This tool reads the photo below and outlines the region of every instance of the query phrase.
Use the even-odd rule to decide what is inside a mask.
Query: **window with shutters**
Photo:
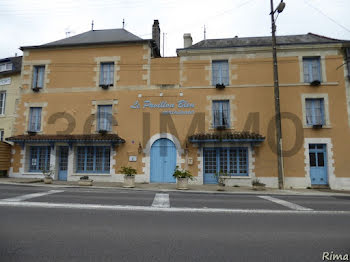
[[[33,77],[32,88],[39,89],[43,88],[44,87],[44,83],[45,67],[44,65],[39,65],[41,66],[34,66],[33,71]]]
[[[306,123],[308,126],[319,125],[323,125],[325,124],[325,120],[324,113],[325,112],[324,107],[324,99],[322,98],[308,98],[305,100],[306,116]]]
[[[213,60],[212,63],[212,85],[222,84],[226,86],[229,85],[229,65],[227,60]]]
[[[311,83],[314,81],[318,81],[322,82],[321,73],[321,66],[320,57],[304,57],[303,60],[304,81],[306,83]]]
[[[111,131],[112,113],[112,105],[98,105],[98,111],[97,118],[98,116],[97,123],[98,123],[97,127],[97,131],[103,130],[110,131]]]
[[[213,122],[213,128],[223,127],[227,128],[230,127],[230,107],[229,100],[216,100],[212,101],[212,113],[213,119],[212,124]]]
[[[114,63],[112,62],[101,63],[100,66],[100,86],[113,86],[114,82]]]
[[[28,131],[33,132],[37,132],[41,131],[41,118],[42,108],[40,107],[30,107],[29,118],[29,124]]]

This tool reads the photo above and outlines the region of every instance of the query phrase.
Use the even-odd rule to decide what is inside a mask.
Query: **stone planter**
[[[180,190],[187,190],[188,188],[188,178],[177,178],[177,184],[176,188]]]
[[[135,177],[134,175],[130,176],[125,175],[124,177],[124,181],[123,186],[125,188],[134,188],[135,186]]]
[[[44,183],[47,184],[52,184],[53,180],[52,177],[44,177]]]
[[[89,179],[85,179],[87,180],[79,180],[78,182],[79,186],[92,186],[93,182],[93,180]]]
[[[258,191],[264,191],[265,189],[265,185],[253,185],[253,190]]]

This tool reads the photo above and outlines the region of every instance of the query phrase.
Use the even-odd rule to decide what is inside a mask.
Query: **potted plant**
[[[216,190],[221,191],[225,191],[225,176],[228,176],[228,174],[224,172],[221,171],[214,174],[214,175],[218,183],[218,189]]]
[[[252,180],[253,191],[254,190],[265,190],[265,184],[261,182],[260,181],[260,180],[256,178],[257,179]]]
[[[98,132],[102,135],[106,135],[108,132],[108,131],[104,129],[100,129]]]
[[[55,172],[51,169],[51,165],[49,168],[43,167],[42,172],[44,176],[44,183],[47,184],[52,184],[53,179],[52,176],[54,173]]]
[[[85,176],[80,177],[80,180],[78,182],[79,186],[92,186],[93,180],[91,179],[89,179],[89,177],[85,175]]]
[[[123,175],[124,173],[124,182],[123,187],[126,188],[134,188],[135,186],[135,174],[137,174],[137,170],[129,166],[122,166],[120,171]]]
[[[174,171],[173,176],[174,177],[177,179],[177,189],[184,190],[188,189],[188,179],[193,180],[193,175],[187,170],[180,170],[178,166],[177,165]]]

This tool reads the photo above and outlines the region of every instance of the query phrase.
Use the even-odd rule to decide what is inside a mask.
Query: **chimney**
[[[160,50],[160,31],[159,22],[158,20],[154,20],[154,23],[152,27],[152,38],[156,43],[159,50]]]
[[[184,48],[188,48],[188,47],[192,46],[192,38],[190,33],[185,33],[183,37],[184,39]]]

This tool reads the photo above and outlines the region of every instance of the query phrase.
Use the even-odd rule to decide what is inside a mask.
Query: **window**
[[[30,108],[29,121],[29,126],[28,131],[37,132],[39,132],[41,129],[41,114],[42,108],[40,107],[32,107]]]
[[[306,116],[306,123],[308,126],[317,125],[323,125],[325,124],[324,111],[324,99],[322,98],[308,98],[305,100]]]
[[[13,66],[13,64],[11,63],[1,63],[0,66],[0,72],[8,71],[12,70]]]
[[[321,82],[322,81],[321,74],[321,68],[320,59],[319,57],[316,57],[312,58],[303,58],[303,62],[304,78],[304,82],[309,83],[310,83],[317,80]]]
[[[5,113],[5,106],[6,96],[6,92],[0,92],[0,115],[4,115]]]
[[[229,100],[217,100],[212,102],[212,107],[213,123],[213,127],[215,128],[222,127],[226,127],[226,128],[230,126],[230,111]]]
[[[43,88],[44,86],[44,80],[45,66],[34,66],[33,79],[32,89],[33,88]]]
[[[212,61],[212,83],[213,85],[220,84],[224,84],[225,86],[229,85],[229,70],[228,61],[226,60],[220,60],[218,61]]]
[[[0,141],[4,141],[4,130],[0,130]]]
[[[112,105],[99,105],[98,108],[98,131],[101,130],[111,131]]]
[[[78,146],[77,149],[77,172],[82,173],[110,173],[110,147],[100,146]]]
[[[207,174],[214,174],[220,171],[226,173],[231,176],[248,176],[248,152],[247,148],[204,148],[204,172]]]
[[[100,68],[100,86],[103,85],[108,85],[113,86],[114,80],[114,63],[110,62],[112,63],[101,63]]]
[[[43,169],[48,170],[50,169],[50,147],[48,146],[31,146],[30,148],[29,167],[29,172],[42,172]]]

